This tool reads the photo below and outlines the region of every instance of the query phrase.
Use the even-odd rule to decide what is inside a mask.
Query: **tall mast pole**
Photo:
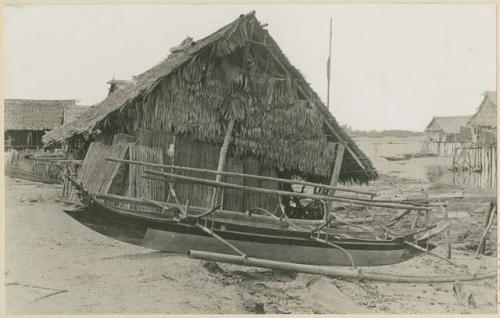
[[[330,18],[330,24],[329,43],[329,53],[327,61],[327,107],[330,111],[330,91],[331,71],[331,60],[332,40],[332,18]]]

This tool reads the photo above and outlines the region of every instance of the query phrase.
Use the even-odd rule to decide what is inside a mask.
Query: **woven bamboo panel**
[[[260,193],[244,191],[244,196],[243,211],[248,210],[253,208],[258,207],[264,208],[260,201],[261,198]],[[245,174],[260,175],[260,164],[257,159],[248,157],[242,160],[243,166],[243,170]],[[243,183],[245,186],[256,187],[260,187],[260,183],[259,180],[247,178],[244,178]]]
[[[95,193],[107,193],[119,169],[120,163],[113,162],[105,160],[105,158],[110,157],[122,159],[125,159],[129,144],[124,144],[108,145],[97,142],[90,143],[90,145],[86,156],[78,175],[78,181],[87,191]]]
[[[182,137],[176,137],[175,152],[175,158],[174,163],[177,165],[188,167],[202,168],[216,170],[217,168],[219,152],[219,148],[216,146],[194,142],[188,138]],[[188,199],[191,205],[206,207],[211,206],[211,199],[213,191],[213,187],[198,184],[176,183],[175,188],[180,202],[185,203]],[[179,174],[201,178],[210,179],[214,180],[216,175],[198,172],[179,172]]]
[[[261,207],[268,210],[268,211],[272,212],[278,207],[279,203],[279,199],[277,195],[266,194],[264,193],[260,193],[260,201],[262,205]],[[265,176],[273,177],[277,177],[276,169],[261,164],[260,175]],[[279,188],[279,182],[262,180],[260,182],[260,187],[263,188],[278,190]]]
[[[113,144],[129,143],[133,143],[134,141],[134,137],[130,135],[121,133],[120,133],[113,135]]]
[[[163,160],[165,164],[172,164],[171,160],[170,155],[168,151],[171,145],[174,141],[174,137],[171,133],[163,131],[157,131],[149,130],[142,128],[138,128],[134,133],[137,144],[146,146],[150,147],[161,148],[163,151]]]
[[[244,198],[243,194],[243,190],[239,189],[224,189],[223,202],[223,209],[233,211],[243,211],[243,202]],[[243,173],[243,164],[241,160],[234,158],[227,158],[226,165],[226,170],[232,172]],[[243,177],[227,176],[222,181],[234,184],[243,185]]]
[[[164,181],[153,180],[141,178],[141,174],[143,174],[144,168],[143,166],[135,165],[130,165],[129,172],[129,180],[128,195],[132,197],[142,198],[146,198],[159,201],[166,201],[166,185]],[[141,145],[130,144],[129,151],[130,160],[146,162],[152,163],[163,164],[163,156],[162,149],[158,148],[153,148]],[[161,170],[161,168],[147,167],[151,170]]]

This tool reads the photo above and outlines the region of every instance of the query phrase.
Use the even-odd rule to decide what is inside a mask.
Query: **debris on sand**
[[[259,303],[249,301],[243,304],[243,305],[245,309],[249,312],[257,314],[264,314],[266,313],[264,309],[264,303],[258,302]]]

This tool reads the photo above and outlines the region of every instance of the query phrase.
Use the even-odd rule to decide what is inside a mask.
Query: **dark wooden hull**
[[[79,211],[64,211],[71,217],[93,230],[111,238],[132,244],[165,252],[186,253],[190,250],[199,250],[227,254],[235,254],[235,252],[224,244],[191,224],[183,224],[154,213],[137,212],[121,208],[112,207],[95,200],[87,210]],[[207,227],[212,228],[217,234],[237,247],[251,257],[280,261],[316,265],[345,266],[351,265],[350,260],[344,252],[337,248],[311,240],[309,231],[304,231],[257,226],[216,220],[213,225],[209,221]],[[421,252],[407,246],[399,239],[385,241],[373,240],[343,239],[333,238],[330,234],[329,241],[340,246],[351,254],[357,266],[370,266],[394,264],[410,259]]]

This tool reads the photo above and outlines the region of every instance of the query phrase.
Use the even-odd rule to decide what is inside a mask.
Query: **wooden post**
[[[336,187],[337,185],[341,169],[345,147],[345,145],[340,143],[339,142],[336,146],[336,152],[334,164],[330,181],[330,186]],[[330,211],[325,211],[325,220],[326,222],[326,217],[329,213],[329,212],[333,211],[333,202],[332,200],[328,206],[329,210]],[[329,195],[334,195],[336,191],[332,189],[328,191]]]
[[[452,168],[455,168],[456,166],[456,158],[457,150],[459,149],[455,148],[453,150],[453,159]]]
[[[334,165],[332,172],[330,183],[331,186],[336,187],[337,185],[341,169],[345,147],[345,146],[346,145],[338,143],[336,149],[336,153]],[[335,194],[335,190],[330,190],[329,192],[330,196]]]
[[[450,259],[451,259],[451,244],[450,231],[450,227],[449,227],[446,229],[445,236],[447,247],[447,258]],[[445,202],[445,204],[441,206],[441,208],[443,212],[443,218],[446,222],[447,221],[449,220],[447,207],[448,203],[449,202]]]
[[[227,128],[223,143],[220,150],[218,165],[217,172],[222,172],[224,169],[228,148],[230,143],[235,121],[234,119],[231,119]],[[218,194],[220,191],[220,187],[218,187],[214,189],[212,197],[212,207],[215,206],[217,199]],[[217,174],[215,180],[216,182],[220,182],[222,178],[222,174]]]

